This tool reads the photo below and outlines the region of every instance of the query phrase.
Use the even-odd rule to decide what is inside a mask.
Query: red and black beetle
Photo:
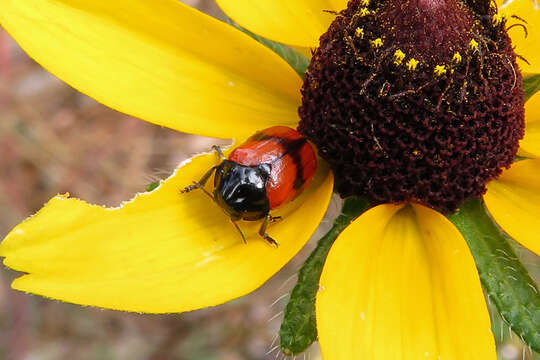
[[[200,180],[182,190],[182,194],[195,189],[201,189],[211,197],[229,216],[232,222],[241,235],[244,242],[247,240],[235,221],[241,220],[254,221],[264,219],[258,234],[271,244],[277,246],[277,242],[266,233],[267,224],[280,218],[272,217],[269,212],[292,200],[302,192],[311,182],[316,172],[317,162],[314,151],[308,140],[298,132],[285,126],[276,126],[259,131],[233,150],[227,160],[223,155],[219,147],[213,146],[223,161],[209,170]],[[215,171],[213,194],[208,192],[203,187]]]

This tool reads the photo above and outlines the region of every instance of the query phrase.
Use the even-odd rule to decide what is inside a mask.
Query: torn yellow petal
[[[465,241],[459,232],[445,217],[430,209],[418,205],[402,207],[393,205],[381,205],[370,210],[352,223],[339,237],[333,246],[325,263],[317,296],[316,311],[319,338],[324,360],[362,359],[381,360],[439,360],[443,359],[478,360],[496,360],[496,354],[489,316],[474,261]]]
[[[215,0],[226,14],[243,27],[255,33],[272,40],[291,45],[307,47],[317,47],[319,43],[319,37],[328,30],[329,26],[336,16],[329,12],[339,12],[347,7],[347,0],[252,0],[248,1],[242,0]]]
[[[518,61],[521,71],[525,73],[540,73],[540,10],[533,0],[514,0],[508,1],[506,5],[499,6],[500,12],[508,19],[507,28],[515,24],[521,24],[525,26],[528,34],[526,33],[521,25],[513,27],[508,31],[517,54],[523,56],[531,65],[520,59]],[[510,17],[514,14],[527,22],[525,24],[522,20]],[[498,0],[499,5],[503,2]]]
[[[238,223],[248,237],[246,245],[223,211],[200,190],[181,195],[180,190],[202,176],[217,160],[215,154],[195,157],[152,192],[142,194],[118,208],[105,208],[64,196],[58,196],[49,201],[37,214],[15,227],[0,245],[0,252],[6,266],[28,274],[16,279],[12,285],[15,289],[69,302],[119,310],[153,313],[182,312],[219,304],[253,291],[286,264],[305,244],[321,221],[332,193],[333,184],[331,172],[322,163],[313,184],[297,199],[276,215],[283,215],[283,220],[269,225],[267,232],[281,244],[277,249],[270,246],[256,234],[261,222],[244,222]]]
[[[257,130],[275,125],[293,125],[297,123],[297,112],[300,96],[301,79],[286,62],[270,50],[234,28],[189,7],[176,0],[147,1],[143,0],[3,0],[0,13],[0,23],[30,56],[52,73],[78,90],[115,109],[153,123],[186,132],[224,138],[247,137]]]
[[[534,158],[540,158],[540,92],[538,92],[528,100],[525,105],[525,136],[520,142],[519,155]]]
[[[510,169],[503,172],[502,176],[498,179],[490,182],[487,186],[487,193],[483,196],[487,207],[494,219],[504,231],[521,244],[540,256],[540,220],[539,216],[540,212],[540,160],[524,160],[514,163]]]

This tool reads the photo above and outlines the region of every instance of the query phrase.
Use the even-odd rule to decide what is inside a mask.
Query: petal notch
[[[0,252],[6,266],[28,274],[16,279],[12,285],[15,289],[69,302],[119,310],[153,313],[182,312],[220,304],[253,291],[286,264],[304,245],[317,227],[324,214],[332,192],[333,183],[331,174],[323,164],[312,185],[302,195],[283,210],[284,220],[269,226],[268,233],[280,243],[279,249],[272,248],[256,234],[259,222],[240,223],[248,238],[248,245],[244,244],[227,217],[201,190],[182,195],[178,191],[199,177],[216,162],[215,154],[195,157],[152,192],[142,194],[118,208],[105,208],[64,196],[58,196],[49,201],[37,214],[15,227],[0,245]]]

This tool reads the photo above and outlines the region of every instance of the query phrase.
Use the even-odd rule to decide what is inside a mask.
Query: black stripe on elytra
[[[261,132],[252,136],[250,140],[257,141],[261,141],[268,140],[272,141],[281,146],[283,150],[283,154],[273,162],[280,160],[285,156],[290,155],[297,169],[296,176],[293,186],[296,190],[302,187],[305,182],[303,175],[304,170],[300,154],[300,150],[307,141],[304,137],[293,140],[283,137],[265,134]]]

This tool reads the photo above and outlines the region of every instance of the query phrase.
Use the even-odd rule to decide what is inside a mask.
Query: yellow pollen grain
[[[494,25],[500,25],[503,20],[503,15],[498,13],[494,15],[493,14],[492,21]]]
[[[360,11],[360,16],[362,17],[370,14],[371,13],[369,9],[365,8],[361,8]]]
[[[406,55],[402,50],[399,49],[395,51],[394,56],[394,62],[396,65],[400,65],[404,59]]]
[[[462,61],[462,57],[460,53],[459,52],[455,52],[457,53],[454,53],[452,60],[454,63],[458,64]]]
[[[446,67],[445,65],[437,65],[436,67],[435,65],[434,73],[436,76],[440,76],[446,73],[447,72]]]
[[[364,34],[364,29],[358,27],[355,32],[355,36],[359,38],[362,38],[363,40]]]
[[[413,58],[411,58],[406,64],[408,70],[416,70],[417,67],[419,63],[420,62]]]
[[[479,47],[479,43],[474,39],[472,39],[469,43],[469,45],[471,49],[477,51]]]
[[[377,39],[371,41],[372,46],[376,48],[378,48],[382,46],[383,44],[383,42],[381,38],[377,38]]]
[[[370,2],[370,0],[362,0],[361,5],[366,6],[366,7],[369,6]]]

